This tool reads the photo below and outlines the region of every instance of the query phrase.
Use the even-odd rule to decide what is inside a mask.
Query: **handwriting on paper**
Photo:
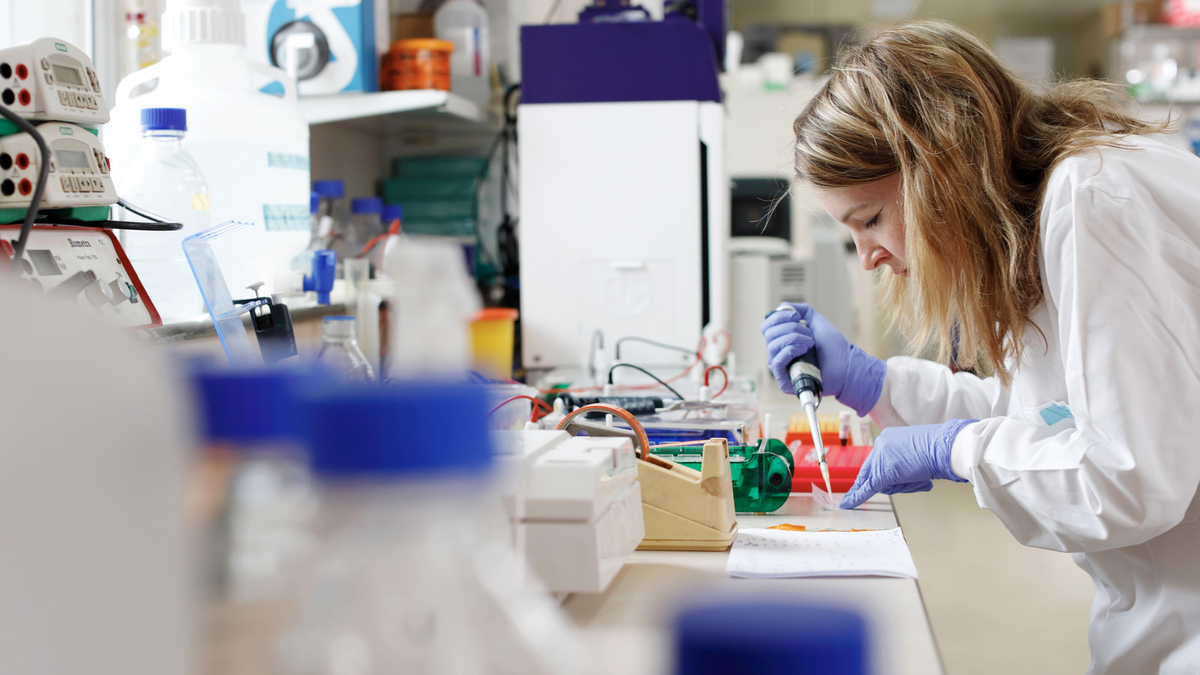
[[[825,509],[830,510],[840,510],[840,504],[841,500],[840,497],[836,503],[833,499],[833,496],[823,490],[814,483],[811,486],[813,498],[816,503]]]
[[[740,530],[733,544],[727,564],[727,573],[734,577],[751,578],[813,577],[830,576],[866,576],[917,577],[915,565],[899,527],[894,529],[859,532],[795,532],[760,529]]]

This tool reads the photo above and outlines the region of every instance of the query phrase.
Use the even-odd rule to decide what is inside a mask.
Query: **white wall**
[[[0,49],[24,43],[40,37],[58,37],[91,54],[91,25],[90,18],[91,0],[0,0]]]

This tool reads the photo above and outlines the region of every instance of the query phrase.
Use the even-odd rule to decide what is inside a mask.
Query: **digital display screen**
[[[54,64],[53,69],[56,78],[61,82],[83,86],[83,81],[78,70],[70,67]]]
[[[89,169],[88,154],[84,151],[74,150],[56,149],[55,152],[60,167],[74,169]]]
[[[47,250],[29,250],[27,252],[32,263],[38,275],[43,276],[48,276],[61,275],[62,273],[51,251]]]

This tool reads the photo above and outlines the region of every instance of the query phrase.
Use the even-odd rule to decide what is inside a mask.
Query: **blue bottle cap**
[[[491,440],[486,421],[488,406],[486,392],[482,387],[439,381],[411,381],[392,385],[342,385],[309,391],[302,399],[300,408],[303,430],[315,473],[330,478],[395,477],[415,475],[450,474],[480,475],[490,469],[493,460]]]
[[[360,197],[352,200],[351,205],[351,210],[352,214],[381,214],[383,207],[383,202],[381,198],[377,197]]]
[[[866,675],[868,668],[866,624],[858,613],[843,608],[801,601],[773,600],[753,600],[730,598],[696,602],[681,611],[675,622],[675,675],[721,675],[744,672],[759,675],[789,675],[800,672],[828,675]]]
[[[330,180],[320,180],[312,182],[312,190],[318,194],[321,198],[341,198],[345,196],[345,189],[344,182],[339,179],[332,179]]]
[[[276,370],[239,370],[199,365],[190,374],[199,414],[199,425],[207,442],[227,442],[242,444],[300,440],[296,414],[300,389],[312,384],[320,375],[306,371]]]
[[[141,124],[143,132],[153,130],[166,130],[187,131],[186,110],[179,108],[149,108],[141,110]]]
[[[310,194],[310,214],[314,214],[318,212],[319,208],[320,195],[316,191],[312,191]]]
[[[403,206],[396,204],[387,204],[383,206],[381,218],[383,222],[389,224],[396,220],[403,220]]]

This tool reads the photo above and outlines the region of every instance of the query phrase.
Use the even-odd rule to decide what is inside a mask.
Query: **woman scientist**
[[[894,320],[917,346],[940,344],[941,361],[992,374],[982,377],[906,356],[879,361],[854,346],[808,305],[772,314],[763,325],[772,371],[789,394],[788,363],[815,345],[826,392],[885,427],[841,507],[851,509],[874,494],[930,490],[934,479],[971,482],[980,506],[993,512],[1022,544],[1068,552],[1092,576],[1096,592],[1089,635],[1093,674],[1197,673],[1200,668],[1200,446],[1196,439],[1200,417],[1200,159],[1145,136],[1162,129],[1125,115],[1108,85],[1075,81],[1038,93],[1018,82],[979,40],[948,23],[923,22],[890,30],[843,54],[831,77],[795,121],[797,176],[811,187],[830,214],[849,228],[865,269],[889,268],[881,286]]]

